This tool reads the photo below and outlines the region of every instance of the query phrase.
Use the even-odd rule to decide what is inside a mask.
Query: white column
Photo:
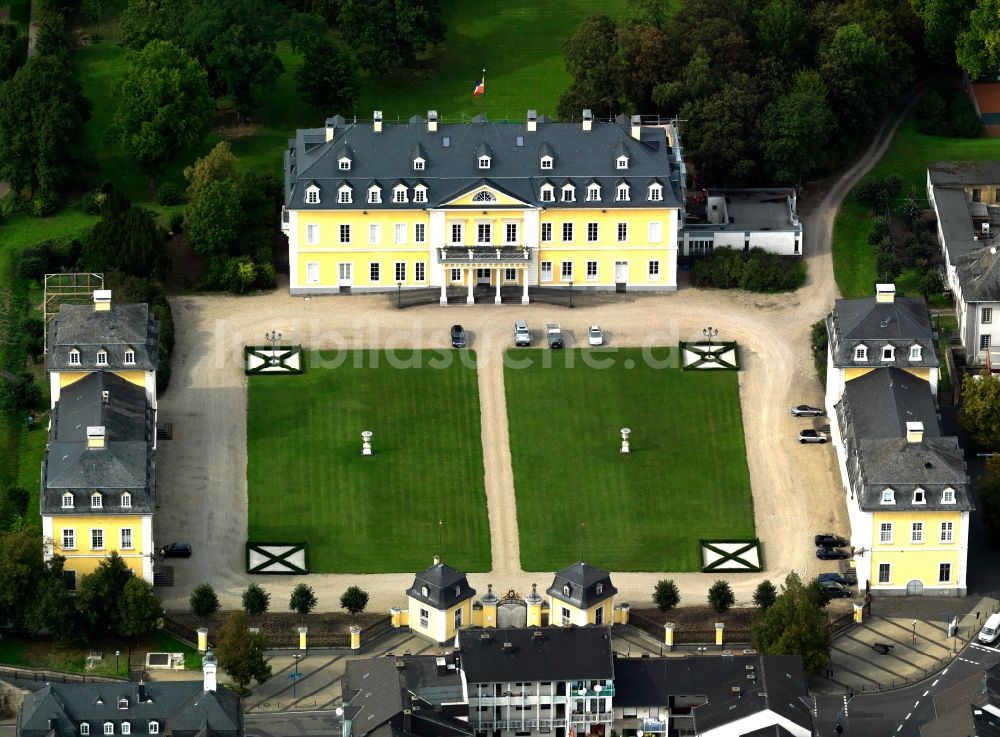
[[[526,268],[521,270],[521,274],[523,285],[523,289],[521,301],[523,305],[529,304],[528,287],[528,269]]]
[[[441,305],[447,305],[447,279],[443,278],[441,284],[440,300],[439,301]],[[445,275],[447,275],[447,268],[445,271]]]
[[[496,287],[495,304],[501,304],[501,292],[502,268],[498,267],[495,271]]]
[[[467,269],[468,283],[468,289],[467,304],[474,304],[474,288],[476,277],[476,273],[475,269]]]

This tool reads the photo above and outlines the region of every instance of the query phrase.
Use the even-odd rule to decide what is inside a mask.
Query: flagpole
[[[486,114],[485,87],[485,68],[483,68],[482,73],[483,98],[482,103],[482,116],[484,123],[486,118]]]

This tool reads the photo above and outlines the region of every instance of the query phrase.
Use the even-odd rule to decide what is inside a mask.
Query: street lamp
[[[116,669],[115,671],[116,675],[118,674],[120,650],[116,650],[115,652],[116,662]]]
[[[278,362],[276,355],[276,344],[282,339],[282,333],[272,329],[271,331],[265,334],[266,339],[271,342],[272,350],[271,358],[269,359],[269,363],[275,366]]]
[[[569,283],[569,303],[570,301],[569,307],[573,309],[573,283],[572,279]]]
[[[401,282],[397,282],[397,308],[401,308]]]
[[[293,703],[296,699],[296,688],[297,680],[299,680],[300,676],[298,669],[299,659],[304,655],[296,653],[292,655],[294,662],[294,672],[289,676],[293,683]]]
[[[712,346],[712,342],[713,338],[717,336],[719,331],[715,328],[710,326],[703,329],[703,335],[708,339],[708,346],[710,350]]]

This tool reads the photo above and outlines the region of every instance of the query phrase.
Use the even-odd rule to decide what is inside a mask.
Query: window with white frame
[[[586,200],[592,202],[600,200],[600,186],[596,184],[592,184],[588,186]]]
[[[63,509],[70,509],[74,508],[74,498],[72,493],[65,493],[62,497],[62,505],[61,505]]]
[[[394,189],[393,194],[393,203],[404,203],[408,202],[408,196],[406,188],[402,186],[399,186]]]
[[[981,324],[991,324],[992,320],[992,308],[986,307],[982,307],[980,310],[981,320]]]
[[[878,567],[878,584],[887,584],[891,582],[891,563],[880,563]]]
[[[128,550],[133,549],[133,537],[131,528],[122,528],[120,531],[120,535],[121,549]]]
[[[108,361],[107,355],[107,351],[103,349],[99,349],[96,355],[96,359],[97,365],[107,365]]]
[[[131,365],[135,364],[135,354],[134,350],[130,348],[126,348],[124,356],[124,363],[127,365]]]
[[[623,183],[617,186],[616,191],[616,201],[629,201],[630,197],[630,190],[629,185]]]
[[[349,243],[351,239],[351,224],[340,224],[339,229],[339,243]]]
[[[319,199],[319,194],[318,190],[314,188],[311,188],[306,191],[306,200],[305,200],[307,204],[318,204],[320,200]]]
[[[99,493],[96,492],[91,495],[91,509],[99,509],[103,508],[103,496]]]
[[[628,238],[628,224],[625,222],[618,222],[617,225],[617,242],[626,242]]]
[[[451,238],[450,240],[451,244],[461,244],[463,241],[463,226],[459,223],[453,223],[451,226]]]
[[[414,226],[414,243],[424,243],[426,239],[426,225],[423,223],[415,223]]]
[[[553,235],[553,227],[552,223],[541,223],[541,242],[551,242]]]
[[[911,543],[923,543],[923,522],[913,522],[911,526]]]
[[[569,626],[571,622],[571,617],[569,609],[565,607],[561,607],[561,622],[562,626]]]
[[[121,722],[121,734],[126,735],[130,735],[130,722]]]
[[[651,280],[659,280],[660,276],[660,260],[652,260],[648,262],[648,278]]]
[[[450,282],[462,282],[462,270],[457,268],[453,268],[449,271],[451,271],[451,275]]]
[[[477,244],[492,244],[492,227],[491,223],[477,223]]]
[[[542,261],[540,265],[541,273],[541,281],[551,281],[553,277],[553,261]]]
[[[925,492],[922,488],[914,490],[912,504],[926,504]]]
[[[893,528],[892,523],[886,522],[880,523],[880,535],[879,542],[882,544],[892,544],[893,540]]]
[[[454,611],[454,626],[457,630],[463,626],[463,611],[461,607],[460,607]]]
[[[883,361],[894,361],[894,354],[895,350],[893,346],[883,346],[882,350],[881,359]]]
[[[939,566],[938,583],[949,583],[951,579],[951,563],[940,563]]]
[[[394,227],[394,244],[402,244],[406,242],[407,227],[405,223],[397,223]]]
[[[70,350],[69,355],[69,365],[80,365],[80,354],[79,350],[74,348]]]
[[[942,491],[942,504],[955,504],[955,493],[953,489],[948,488]]]
[[[562,225],[562,242],[572,242],[573,238],[573,223],[569,222],[564,222]]]
[[[909,358],[910,361],[920,361],[922,357],[922,349],[920,345],[914,345],[910,347]]]
[[[663,225],[659,222],[650,222],[648,225],[648,241],[651,243],[657,243],[661,242],[662,233],[661,229]]]
[[[542,186],[540,190],[540,200],[543,202],[554,202],[554,186],[546,184]]]
[[[952,543],[954,539],[953,537],[954,533],[954,522],[950,521],[940,522],[940,543]]]
[[[413,171],[423,171],[425,168],[425,159],[417,157],[413,161]]]
[[[373,187],[368,190],[368,203],[372,204],[376,204],[381,203],[381,189],[377,187]]]
[[[395,262],[395,279],[398,283],[406,280],[406,262]]]
[[[416,282],[422,282],[426,280],[426,262],[416,262],[414,270],[414,277]]]
[[[104,722],[103,727],[103,735],[115,735],[114,725],[112,722]]]
[[[307,224],[306,231],[307,238],[306,239],[307,244],[312,245],[317,245],[320,241],[320,226],[317,224]]]
[[[553,164],[554,162],[553,157],[547,155],[540,158],[540,169],[545,170],[549,170],[553,169]]]
[[[568,184],[562,187],[561,194],[561,200],[564,202],[575,202],[575,187]]]
[[[991,335],[987,334],[981,334],[979,341],[979,347],[980,351],[988,351],[991,346]]]
[[[478,163],[479,169],[489,169],[491,165],[491,160],[489,156],[479,156]]]
[[[504,228],[505,236],[505,244],[514,244],[518,243],[518,223],[506,223]]]
[[[856,346],[854,352],[854,361],[867,361],[867,346]]]
[[[75,529],[71,529],[67,528],[62,530],[62,546],[64,550],[74,550],[76,547],[76,534]]]
[[[618,170],[628,170],[628,156],[623,155],[616,158],[616,166]]]
[[[882,491],[881,498],[881,504],[895,504],[895,492],[891,489],[886,489]]]
[[[568,280],[572,279],[573,273],[573,265],[572,261],[563,261],[561,264],[561,278],[564,280]]]
[[[308,262],[306,265],[306,279],[308,284],[318,284],[320,280],[320,262]]]
[[[586,274],[588,280],[596,280],[598,273],[598,265],[597,261],[588,261],[586,265]]]
[[[429,613],[427,609],[420,608],[419,613],[419,626],[424,629],[428,628],[429,624]]]
[[[587,223],[587,242],[596,242],[598,239],[598,223],[594,222],[589,222],[591,223]]]
[[[374,283],[380,281],[380,262],[370,262],[370,281]]]
[[[91,529],[92,542],[91,549],[98,550],[102,550],[104,547],[104,533],[103,529]]]
[[[341,204],[348,204],[352,203],[352,189],[347,185],[341,187],[338,191],[338,202]]]
[[[652,184],[649,188],[648,193],[648,197],[649,201],[662,201],[663,198],[662,193],[663,189],[661,184]]]
[[[426,191],[426,187],[419,185],[414,188],[414,194],[413,199],[414,203],[427,203]]]
[[[79,726],[79,734],[84,737],[90,736],[90,725],[87,723],[81,723]]]
[[[148,728],[149,734],[159,734],[159,723],[156,721],[149,721]]]
[[[369,223],[369,244],[375,245],[381,243],[381,225],[377,223]]]
[[[123,492],[121,496],[120,505],[123,508],[132,508],[132,495],[128,492]]]
[[[348,157],[343,157],[338,160],[338,166],[339,170],[343,171],[347,171],[351,169],[351,161]]]

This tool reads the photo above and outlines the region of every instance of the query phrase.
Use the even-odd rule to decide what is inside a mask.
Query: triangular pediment
[[[484,180],[471,187],[467,186],[443,202],[440,206],[447,207],[488,207],[493,206],[512,207],[532,207],[531,203],[513,195],[495,184]]]

